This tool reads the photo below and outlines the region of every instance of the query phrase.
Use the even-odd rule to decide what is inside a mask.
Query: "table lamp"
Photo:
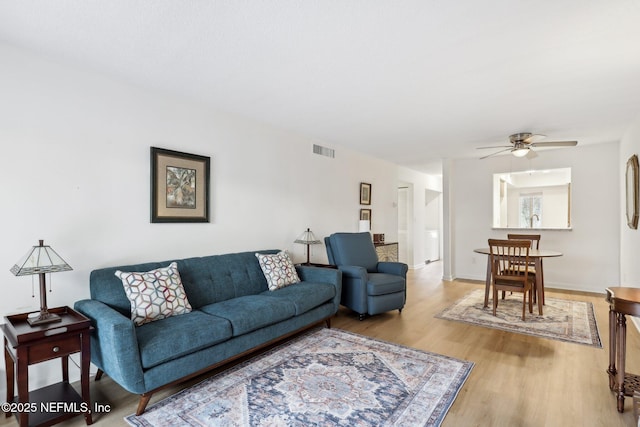
[[[39,240],[39,245],[34,247],[11,268],[11,272],[17,276],[21,276],[38,274],[40,285],[40,311],[37,317],[29,316],[27,320],[30,325],[33,326],[60,321],[62,319],[57,315],[48,311],[46,297],[46,279],[45,274],[50,273],[73,270],[50,246],[45,246],[43,240]]]
[[[310,266],[310,257],[309,246],[313,244],[321,244],[321,241],[315,237],[315,236],[308,227],[307,230],[300,235],[294,242],[295,243],[305,244],[307,247],[307,260],[306,264]]]

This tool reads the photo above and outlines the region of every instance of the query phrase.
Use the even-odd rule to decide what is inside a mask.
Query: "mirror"
[[[638,174],[639,164],[637,155],[634,155],[630,157],[627,163],[626,174],[626,214],[628,226],[632,229],[637,229],[638,225],[638,219],[639,215],[638,210],[638,183],[639,179]]]
[[[558,229],[567,229],[571,227],[571,168],[562,168],[534,171],[529,171],[502,173],[494,174],[493,179],[494,210],[493,221],[493,228]]]

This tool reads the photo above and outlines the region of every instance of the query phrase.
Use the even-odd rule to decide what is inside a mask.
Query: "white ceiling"
[[[640,2],[636,0],[418,0],[412,1],[350,0],[191,0],[6,0],[0,1],[0,42],[32,50],[55,60],[117,76],[131,83],[197,99],[217,108],[303,134],[324,146],[346,146],[400,164],[424,170],[436,158],[480,157],[479,146],[507,144],[509,134],[526,131],[548,135],[547,140],[578,140],[580,145],[617,141],[640,112]]]

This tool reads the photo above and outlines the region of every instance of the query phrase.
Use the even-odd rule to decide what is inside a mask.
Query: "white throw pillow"
[[[285,250],[278,253],[269,255],[256,253],[260,266],[264,274],[268,284],[269,290],[273,291],[292,284],[300,282],[297,272],[287,252]]]
[[[181,281],[176,262],[172,262],[168,267],[161,268],[146,272],[128,272],[116,271],[115,275],[122,280],[124,289],[131,304],[131,318],[137,326],[172,316],[191,312],[192,308],[189,303]]]

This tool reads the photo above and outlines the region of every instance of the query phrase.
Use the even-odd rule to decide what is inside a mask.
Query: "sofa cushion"
[[[206,313],[226,319],[231,323],[233,336],[238,336],[292,317],[296,314],[294,304],[290,301],[282,299],[282,300],[261,295],[249,295],[215,303],[201,307],[200,310]]]
[[[263,272],[255,255],[256,251],[217,255],[179,260],[178,263],[184,287],[194,309],[198,309],[203,306],[242,296],[258,294],[268,289],[267,282]],[[276,254],[279,250],[266,250],[258,252]]]
[[[230,321],[195,310],[187,314],[171,317],[145,324],[136,328],[136,334],[143,368],[150,368],[165,362],[213,345],[231,338],[232,330]]]
[[[145,272],[125,272],[118,270],[114,274],[122,280],[123,287],[131,305],[131,318],[137,326],[157,320],[181,314],[189,313],[192,309],[186,296],[178,270],[176,262],[172,262],[169,266],[160,268]]]
[[[269,297],[283,299],[291,302],[295,308],[295,315],[300,315],[320,305],[333,299],[336,294],[336,289],[334,285],[326,283],[322,283],[300,282],[300,283],[273,291],[267,291],[262,294]]]
[[[260,266],[264,274],[268,284],[269,290],[275,290],[295,283],[300,282],[297,272],[294,265],[286,251],[281,251],[276,254],[264,254],[256,253]]]
[[[406,287],[406,281],[400,276],[382,273],[369,273],[369,280],[367,284],[367,295],[383,295],[392,293],[405,291]]]

